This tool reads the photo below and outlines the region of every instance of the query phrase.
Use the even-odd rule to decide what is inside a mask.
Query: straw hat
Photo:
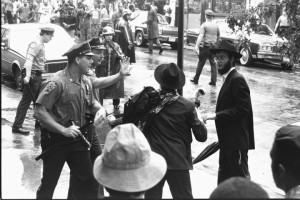
[[[93,172],[97,181],[104,186],[117,191],[126,192],[138,192],[145,191],[155,186],[165,175],[167,167],[166,162],[163,157],[151,151],[150,146],[142,132],[133,124],[125,124],[116,127],[109,132],[107,136],[103,151],[103,154],[98,157],[95,162]]]

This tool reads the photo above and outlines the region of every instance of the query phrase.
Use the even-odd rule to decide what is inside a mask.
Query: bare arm
[[[33,55],[27,54],[27,58],[25,63],[24,66],[26,70],[26,77],[24,78],[24,82],[25,84],[29,83],[30,77],[31,77],[31,73],[33,62],[34,57],[32,56]]]

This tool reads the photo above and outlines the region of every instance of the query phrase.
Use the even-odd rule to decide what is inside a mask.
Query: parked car
[[[166,43],[170,44],[172,49],[177,49],[178,41],[177,36],[178,38],[178,28],[173,26],[169,25],[165,19],[161,14],[157,14],[158,16],[158,25],[160,38],[159,38],[161,43]],[[147,35],[147,24],[141,24],[147,20],[147,16],[148,12],[146,11],[135,11],[139,13],[138,17],[131,21],[131,26],[137,46],[143,46],[146,44],[148,36]]]
[[[67,64],[67,58],[62,56],[63,54],[75,44],[75,42],[63,28],[59,26],[54,24],[25,23],[23,24],[6,24],[1,26],[1,72],[14,77],[17,87],[19,90],[22,88],[22,84],[21,71],[24,65],[26,57],[26,53],[28,48],[29,43],[35,40],[39,36],[40,28],[47,26],[55,29],[54,36],[50,42],[45,44],[45,71],[43,74],[43,80],[50,76],[50,74],[65,68]]]
[[[243,55],[239,62],[243,65],[250,65],[253,61],[258,60],[262,60],[276,64],[281,64],[282,68],[287,68],[288,62],[289,64],[289,59],[279,52],[277,45],[278,43],[282,43],[285,41],[281,38],[277,37],[270,27],[266,24],[262,24],[265,31],[253,31],[250,35],[248,39],[250,39],[249,43],[243,44],[239,43],[237,34],[234,34],[232,30],[228,26],[228,25],[224,19],[221,19],[213,21],[218,24],[220,32],[220,39],[228,39],[233,41],[238,51]],[[188,45],[196,43],[197,38],[199,34],[199,29],[189,29],[187,32],[187,43]]]

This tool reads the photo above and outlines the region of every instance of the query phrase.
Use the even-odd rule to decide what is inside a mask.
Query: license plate
[[[176,38],[169,38],[169,42],[175,42],[176,40]]]

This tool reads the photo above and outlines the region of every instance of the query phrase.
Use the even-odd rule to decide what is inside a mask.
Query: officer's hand
[[[121,62],[121,65],[120,74],[122,77],[127,76],[131,75],[130,74],[130,72],[132,68],[132,66],[130,66],[130,59],[129,57],[125,57]]]
[[[195,46],[194,50],[199,56],[200,51],[199,53],[199,48],[196,46]]]
[[[72,125],[72,126],[65,128],[63,132],[63,136],[68,137],[77,138],[75,137],[79,136],[80,133],[81,135],[81,133],[78,126]]]
[[[26,76],[25,78],[24,76],[24,84],[28,84],[30,80],[30,76]]]
[[[216,114],[214,113],[212,114],[208,114],[203,116],[203,121],[206,125],[206,121],[211,120],[215,120],[216,118]]]

